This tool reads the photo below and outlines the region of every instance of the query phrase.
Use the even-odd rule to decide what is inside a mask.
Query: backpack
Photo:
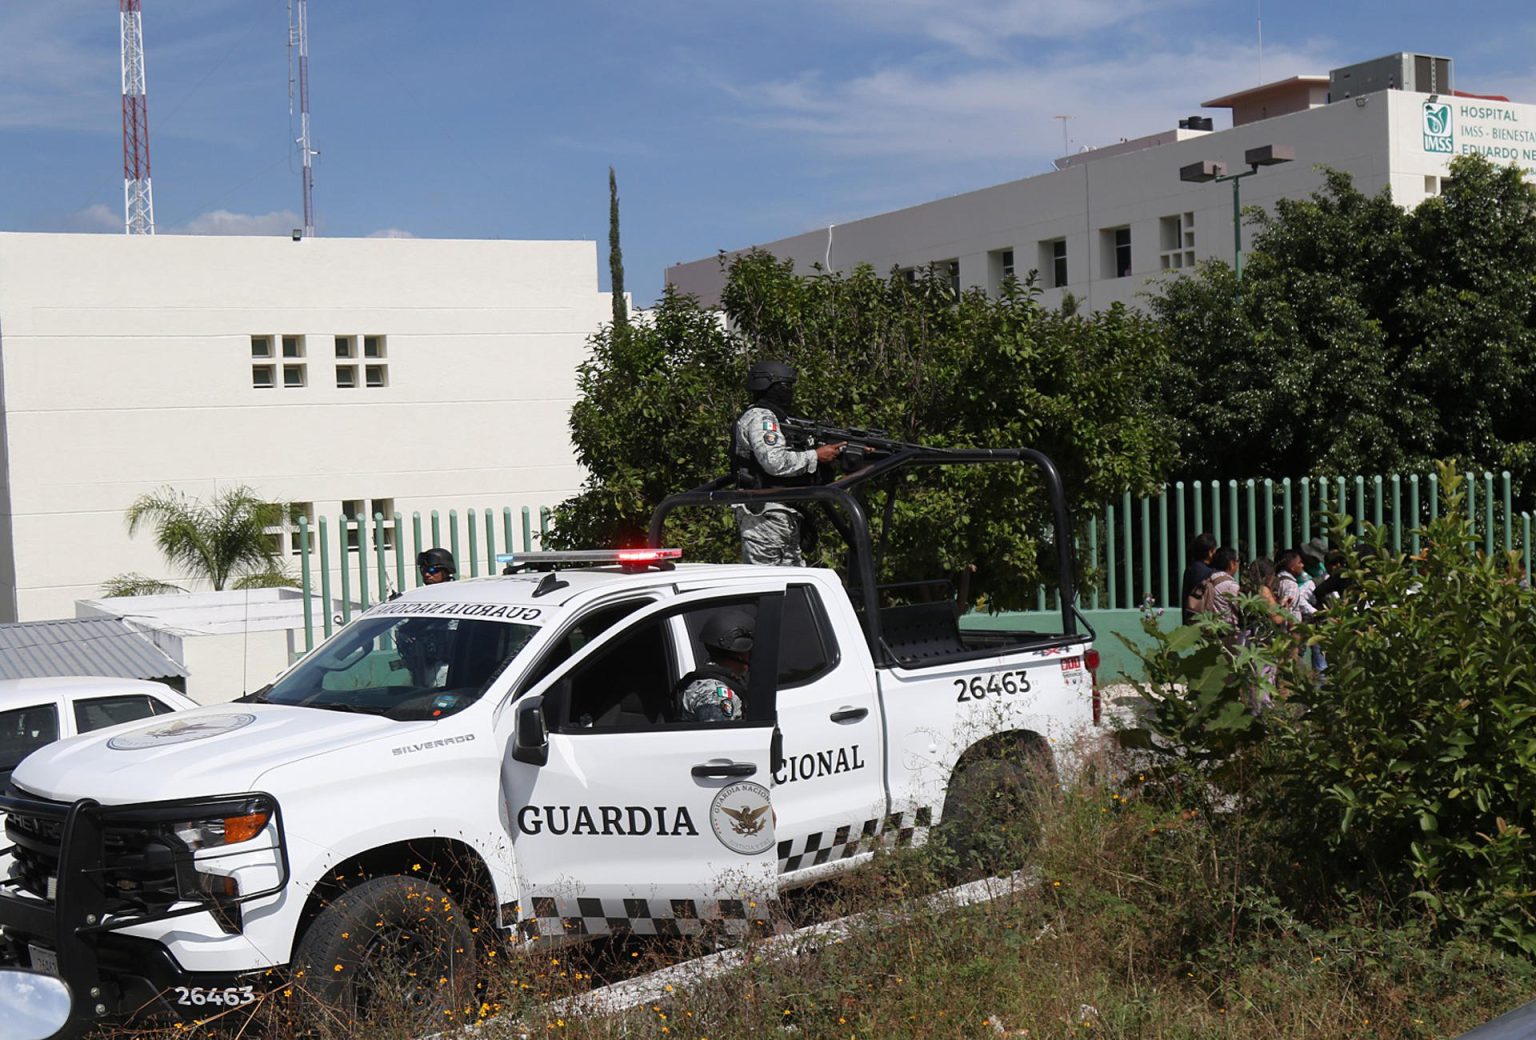
[[[1219,598],[1217,590],[1224,580],[1230,580],[1230,576],[1225,572],[1217,572],[1205,580],[1190,597],[1192,610],[1197,613],[1217,613]]]

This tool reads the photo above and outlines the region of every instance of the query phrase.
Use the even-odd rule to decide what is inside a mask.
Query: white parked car
[[[35,750],[58,739],[198,706],[196,702],[161,683],[125,678],[90,676],[0,679],[0,790],[21,760]]]

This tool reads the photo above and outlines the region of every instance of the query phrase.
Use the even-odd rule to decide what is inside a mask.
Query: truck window
[[[835,666],[839,658],[837,643],[818,593],[811,585],[792,585],[787,589],[782,613],[778,679],[780,689],[806,683],[825,674]],[[712,612],[705,610],[690,613],[687,617],[687,630],[695,662],[704,662],[709,657],[701,639],[702,626]],[[742,607],[750,613],[754,612],[752,606]]]
[[[374,714],[397,720],[433,719],[452,715],[474,703],[538,630],[535,626],[485,619],[395,615],[360,619],[303,661],[295,669],[254,700]]]
[[[76,701],[73,706],[77,732],[83,733],[113,725],[135,721],[170,712],[170,708],[157,700],[141,693],[88,699]]]
[[[8,773],[24,758],[34,750],[59,738],[59,721],[56,707],[52,704],[43,704],[0,713],[0,772]]]
[[[658,617],[621,636],[570,673],[562,685],[566,687],[567,709],[555,725],[564,732],[645,728],[666,724],[676,718],[671,699],[673,680],[680,674],[675,668],[666,622]]]
[[[529,688],[554,671],[558,666],[623,618],[653,601],[649,599],[634,599],[598,607],[583,615],[551,644],[537,664],[522,682],[522,689]]]

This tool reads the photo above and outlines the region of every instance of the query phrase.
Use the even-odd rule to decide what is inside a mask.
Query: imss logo
[[[1443,102],[1427,102],[1423,105],[1422,114],[1423,146],[1426,152],[1450,154],[1453,152],[1453,116],[1451,104]]]

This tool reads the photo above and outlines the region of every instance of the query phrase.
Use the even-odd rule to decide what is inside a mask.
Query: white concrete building
[[[78,600],[74,610],[77,618],[117,618],[140,633],[186,672],[183,691],[200,703],[223,703],[262,687],[305,652],[304,601],[299,589],[276,588]],[[319,597],[311,597],[311,611],[318,628],[327,606]],[[339,612],[340,603],[331,602],[332,614]]]
[[[139,494],[168,486],[197,497],[240,483],[309,517],[487,506],[554,505],[581,482],[566,426],[587,336],[611,316],[607,294],[597,291],[596,243],[74,235],[0,233],[0,621],[74,616],[76,600],[99,597],[102,580],[125,571],[181,582],[160,557],[149,531],[129,539],[123,511]],[[274,532],[292,552],[292,531]]]
[[[817,267],[845,272],[864,262],[881,272],[923,270],[933,265],[959,288],[982,286],[995,291],[1006,273],[1038,270],[1045,305],[1055,306],[1068,291],[1089,309],[1136,302],[1147,281],[1207,259],[1234,260],[1232,185],[1181,181],[1180,169],[1204,161],[1225,163],[1229,173],[1244,172],[1247,151],[1271,145],[1294,150],[1294,161],[1263,168],[1240,182],[1242,204],[1271,208],[1276,199],[1302,197],[1322,185],[1319,164],[1346,171],[1367,194],[1390,186],[1397,202],[1411,206],[1438,192],[1454,155],[1474,153],[1536,171],[1536,105],[1452,93],[1449,59],[1399,54],[1320,76],[1298,76],[1204,102],[1207,108],[1232,110],[1233,127],[1208,132],[1199,118],[1182,120],[1179,128],[1064,157],[1051,172],[760,244],[807,274]],[[666,282],[713,305],[725,280],[716,256],[669,267]]]

